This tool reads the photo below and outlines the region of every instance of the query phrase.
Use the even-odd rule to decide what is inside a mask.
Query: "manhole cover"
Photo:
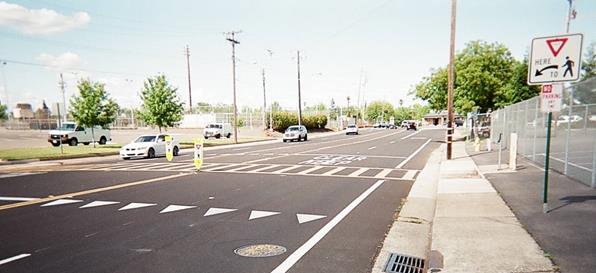
[[[238,248],[233,251],[238,255],[246,257],[267,257],[276,256],[282,254],[286,252],[286,248],[278,245],[268,244],[259,244],[255,245],[249,245]]]

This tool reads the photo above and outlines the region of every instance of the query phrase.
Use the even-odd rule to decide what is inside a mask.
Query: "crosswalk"
[[[120,213],[124,211],[145,209],[144,208],[158,207],[160,211],[155,210],[158,215],[162,214],[185,211],[195,211],[203,209],[200,205],[189,205],[173,204],[161,205],[157,203],[143,203],[133,202],[129,203],[110,200],[88,200],[88,201],[76,199],[58,199],[39,205],[43,208],[72,205],[77,204],[78,209],[84,209],[86,210],[94,208],[112,206],[114,213]],[[246,211],[242,209],[232,208],[210,207],[203,212],[200,212],[204,218],[222,214],[238,213],[243,214],[246,218]],[[246,219],[247,221],[251,221],[262,218],[277,216],[283,213],[279,211],[270,211],[251,209]],[[302,224],[326,218],[328,215],[324,215],[309,213],[291,213],[295,214],[295,218],[298,224]],[[24,199],[24,197],[10,197],[16,199]]]
[[[298,164],[275,164],[221,163],[205,163],[201,169],[201,172],[216,173],[233,173],[256,174],[288,175],[309,176],[337,177],[360,178],[385,179],[408,180],[414,180],[419,170],[394,169],[390,168],[364,167],[338,166],[304,165]],[[194,165],[187,163],[178,163],[174,162],[162,163],[147,162],[139,163],[125,162],[127,163],[109,164],[97,164],[91,165],[65,166],[65,170],[94,171],[145,171],[180,172],[192,172],[196,171]]]

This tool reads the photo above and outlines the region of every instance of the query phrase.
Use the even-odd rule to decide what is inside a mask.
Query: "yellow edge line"
[[[189,175],[192,173],[181,173],[178,174],[150,179],[132,182],[106,187],[87,190],[73,193],[69,193],[51,197],[43,198],[39,199],[0,206],[0,211],[15,208],[37,204],[60,199],[65,198],[71,198],[77,196],[85,195],[95,193],[112,190],[128,187],[145,184],[166,180],[180,177]]]

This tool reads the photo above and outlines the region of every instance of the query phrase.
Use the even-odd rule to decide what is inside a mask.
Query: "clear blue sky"
[[[5,67],[7,88],[11,107],[17,102],[30,102],[36,109],[44,98],[50,104],[61,100],[57,79],[60,72],[65,72],[68,96],[76,92],[76,78],[82,76],[105,82],[111,95],[123,106],[139,105],[138,93],[146,76],[164,73],[179,90],[180,98],[188,100],[184,48],[188,43],[191,53],[193,102],[202,101],[232,103],[231,48],[222,32],[243,30],[236,38],[242,43],[237,47],[238,69],[238,100],[240,105],[261,106],[262,102],[261,68],[266,67],[269,100],[279,101],[284,107],[297,108],[296,50],[300,49],[302,56],[302,82],[303,100],[309,105],[321,102],[328,104],[333,97],[338,104],[345,104],[347,95],[352,98],[351,104],[357,102],[359,79],[363,70],[367,80],[361,103],[384,99],[396,104],[401,98],[409,105],[413,98],[407,96],[408,91],[432,68],[446,65],[448,61],[450,0],[407,1],[403,0],[352,0],[330,1],[298,0],[204,1],[100,1],[0,1],[0,59],[53,66],[49,67],[8,63]],[[564,33],[567,0],[458,0],[456,49],[462,49],[466,42],[477,39],[505,44],[517,59],[522,59],[532,38]],[[571,31],[584,33],[584,46],[596,39],[596,0],[576,0],[577,18],[571,22]],[[7,93],[1,83],[0,96],[4,104]],[[85,69],[73,75],[73,67]],[[271,58],[267,49],[274,51]]]

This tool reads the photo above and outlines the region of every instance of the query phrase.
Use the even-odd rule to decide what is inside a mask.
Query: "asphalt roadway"
[[[405,131],[400,130],[363,130],[358,136],[335,135],[302,142],[278,143],[211,150],[205,153],[205,163],[200,172],[193,171],[192,156],[188,150],[169,163],[164,158],[122,161],[107,160],[96,164],[40,167],[18,173],[0,174],[0,272],[285,272],[370,272],[379,249],[402,201],[406,197],[417,174],[424,166],[430,154],[444,139],[444,130]]]

